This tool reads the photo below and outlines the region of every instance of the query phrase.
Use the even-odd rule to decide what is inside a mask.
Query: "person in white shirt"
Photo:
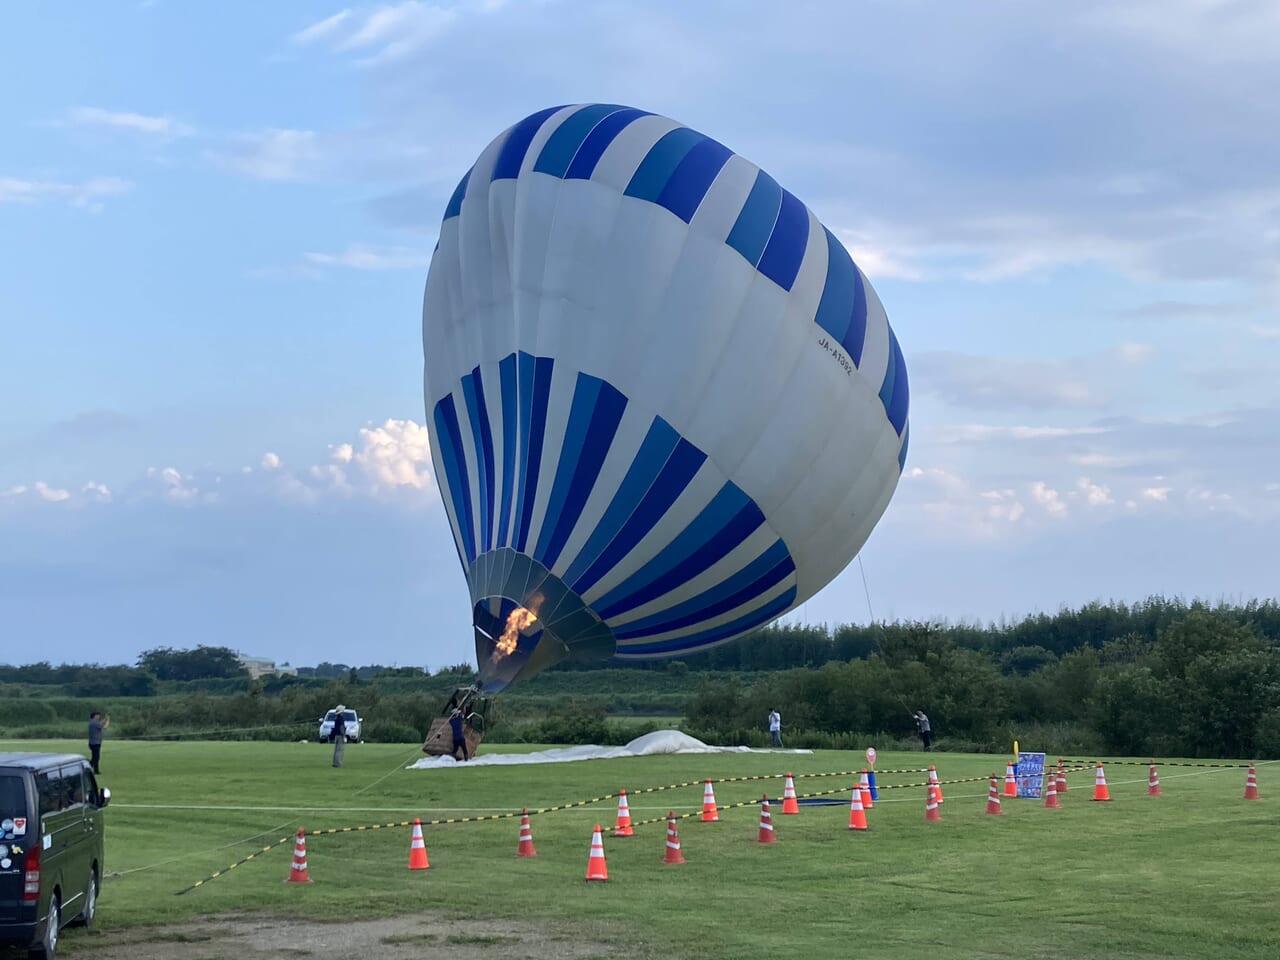
[[[780,733],[781,723],[780,715],[776,709],[771,708],[768,717],[768,722],[772,746],[777,747],[782,747],[782,742]]]

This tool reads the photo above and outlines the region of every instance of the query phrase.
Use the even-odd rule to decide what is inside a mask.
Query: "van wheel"
[[[87,928],[92,925],[96,912],[96,904],[99,881],[96,865],[91,870],[85,892],[84,904],[81,912],[74,922]]]
[[[40,944],[30,947],[29,954],[30,960],[55,960],[59,929],[61,922],[61,911],[59,895],[55,892],[51,899],[45,932]]]

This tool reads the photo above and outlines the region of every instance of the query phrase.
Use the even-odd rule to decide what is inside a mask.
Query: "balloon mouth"
[[[467,571],[473,598],[473,623],[480,688],[487,693],[494,693],[523,677],[528,677],[564,659],[603,660],[613,656],[617,643],[611,630],[573,590],[534,559],[511,548],[502,548],[480,555]]]

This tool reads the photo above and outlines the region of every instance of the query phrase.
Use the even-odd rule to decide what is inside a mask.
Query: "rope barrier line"
[[[1149,761],[1131,760],[1103,760],[1104,765],[1130,765],[1147,766],[1154,761],[1158,766],[1215,768],[1228,769],[1244,769],[1251,765],[1251,762],[1233,763],[1219,763],[1168,761],[1155,758]],[[1092,767],[1099,761],[1095,760],[1088,761],[1073,759],[1065,762]],[[1253,763],[1271,763],[1278,762],[1273,760]]]
[[[526,814],[530,816],[578,809],[619,798],[620,792],[567,803],[524,810],[418,820],[422,827],[510,820]],[[703,785],[709,780],[713,783],[741,783],[781,779],[779,774],[691,780],[667,785],[638,788],[625,791],[629,797]],[[303,835],[314,837],[367,832],[414,826],[413,819],[379,823],[303,830]],[[185,894],[289,841],[292,837],[284,837],[176,893]],[[1162,765],[1207,768],[1195,773],[1172,774],[1167,779],[1201,775],[1218,771],[1239,768],[1246,764],[1171,763]],[[854,785],[798,794],[796,799],[814,799],[844,793],[853,790]],[[860,770],[793,774],[793,779],[828,777],[855,777],[861,774]],[[1097,761],[1064,761],[1064,772],[1079,773],[1093,770]],[[877,785],[877,791],[924,788],[930,783],[926,781]],[[991,775],[938,780],[942,786],[986,782]],[[728,811],[759,805],[761,800],[752,799],[717,805],[716,810]],[[668,818],[664,816],[632,820],[635,826],[665,823]],[[914,773],[926,773],[926,769],[879,770],[880,775]],[[676,820],[687,820],[701,816],[701,809],[675,815]],[[1112,782],[1118,785],[1146,783],[1145,778]],[[1137,761],[1111,761],[1116,764],[1148,765]],[[887,799],[880,802],[909,802],[904,798],[900,800]],[[982,798],[980,794],[964,796]],[[1280,761],[1262,761],[1268,764]]]
[[[180,896],[198,888],[209,882],[270,851],[290,841],[294,837],[284,837],[271,844],[262,848],[231,864],[223,870],[216,871],[205,879],[198,881],[183,889],[176,892],[175,896]]]

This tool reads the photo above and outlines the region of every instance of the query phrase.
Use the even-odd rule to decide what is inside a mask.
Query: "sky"
[[[856,562],[785,622],[834,624],[890,619],[1002,622],[1098,600],[1136,602],[1154,594],[1233,601],[1276,596],[1280,531],[1280,136],[1280,7],[1269,0],[1084,0],[1071,4],[725,0],[653,2],[494,0],[368,4],[153,1],[6,7],[0,44],[0,566],[0,663],[133,663],[144,649],[215,644],[283,662],[443,666],[474,662],[467,592],[431,466],[421,381],[421,297],[437,229],[453,187],[490,139],[525,115],[552,104],[601,101],[635,105],[700,129],[769,171],[843,240],[876,287],[902,346],[912,383],[911,450],[895,498]]]

